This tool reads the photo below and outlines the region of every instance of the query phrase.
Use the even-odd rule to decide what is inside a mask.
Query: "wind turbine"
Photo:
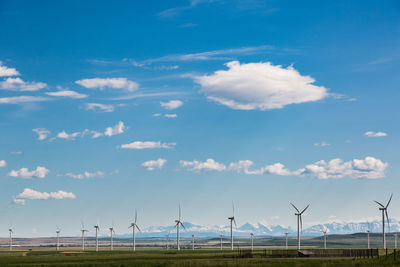
[[[223,235],[221,231],[220,238],[220,249],[222,252],[223,244]]]
[[[9,250],[12,251],[12,247],[13,243],[12,240],[13,242],[12,237],[13,231],[11,227],[8,229],[9,233]]]
[[[57,241],[56,250],[59,251],[59,235],[61,231],[61,227],[60,229],[58,226],[56,226],[57,230],[56,229]]]
[[[368,222],[368,229],[366,230],[367,236],[367,241],[368,243],[367,248],[370,249],[370,225]]]
[[[113,233],[115,234],[114,226],[114,222],[112,222],[112,227],[109,228],[110,232],[110,249],[112,252],[113,248]]]
[[[300,237],[302,226],[302,214],[306,211],[310,204],[307,205],[305,209],[300,212],[294,204],[290,203],[294,208],[294,209],[298,212],[294,214],[297,216],[297,232],[298,246],[298,250],[302,249],[301,248],[301,235]]]
[[[324,237],[324,249],[325,249],[328,247],[326,246],[327,242],[326,244],[327,238],[327,232],[328,230],[325,226],[323,230],[320,231],[323,233]]]
[[[235,228],[237,228],[237,226],[234,215],[234,204],[232,201],[232,216],[227,218],[229,219],[227,220],[230,220],[230,230],[231,246],[231,250],[233,251],[233,223],[235,224]]]
[[[194,243],[195,245],[194,240],[194,235],[192,235],[192,250],[194,250]]]
[[[81,225],[82,227],[80,231],[82,232],[82,250],[85,250],[84,235],[84,233],[88,231],[89,230],[85,229],[83,221],[82,220]]]
[[[139,230],[140,233],[141,231],[137,224],[137,211],[135,208],[135,217],[134,222],[132,222],[130,226],[127,228],[131,228],[132,226],[132,235],[133,233],[132,239],[132,243],[133,249],[135,252],[136,248],[135,231],[136,229]]]
[[[177,229],[177,250],[180,250],[180,246],[179,241],[180,243],[179,234],[179,230],[181,225],[185,230],[185,227],[181,221],[181,208],[179,204],[179,219],[177,220],[175,220],[175,226]]]
[[[253,248],[254,234],[253,233],[250,234],[251,238],[251,249],[253,252]]]
[[[286,240],[285,245],[287,251],[288,249],[288,234],[290,233],[286,232],[285,233],[285,240],[286,238],[285,242]]]
[[[98,223],[93,227],[95,228],[96,242],[96,252],[98,252],[98,232],[100,228],[99,227],[99,223]]]
[[[383,241],[383,248],[386,249],[386,244],[385,227],[385,215],[386,215],[389,231],[390,229],[389,219],[388,216],[387,209],[391,201],[392,197],[393,194],[392,193],[388,202],[385,206],[378,202],[374,200],[374,202],[378,204],[380,206],[379,209],[381,212],[382,210],[382,223]]]

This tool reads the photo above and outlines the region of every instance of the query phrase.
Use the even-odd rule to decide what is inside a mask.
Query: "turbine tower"
[[[397,249],[397,238],[398,234],[396,233],[394,234],[395,240],[395,249]]]
[[[326,244],[327,240],[327,232],[328,230],[325,226],[323,230],[320,231],[323,233],[324,237],[324,249],[328,248],[327,247],[327,242]]]
[[[222,252],[223,246],[223,235],[221,231],[220,238],[220,249]]]
[[[88,231],[89,230],[85,229],[84,224],[82,221],[81,224],[82,227],[80,231],[82,232],[82,250],[85,250],[84,233]]]
[[[367,240],[368,244],[367,242],[367,248],[370,249],[370,225],[368,222],[368,229],[366,230],[367,236]]]
[[[251,238],[251,249],[253,252],[253,247],[254,241],[253,243],[254,239],[254,234],[252,233],[250,234]]]
[[[13,231],[11,227],[8,229],[9,233],[9,250],[12,251],[12,247],[13,243],[12,240],[13,242],[12,237]]]
[[[57,242],[56,246],[56,250],[59,251],[59,237],[61,230],[62,229],[57,226],[56,227],[57,228],[56,232]]]
[[[170,235],[170,231],[169,230],[167,235],[166,236],[167,245],[166,243],[166,249],[169,250]]]
[[[98,235],[99,227],[99,223],[98,223],[93,227],[95,228],[96,242],[96,252],[98,252]]]
[[[194,250],[194,243],[195,245],[194,240],[194,235],[192,235],[192,250]]]
[[[127,228],[132,228],[132,243],[133,249],[135,252],[136,248],[135,231],[136,229],[139,230],[140,233],[141,231],[137,224],[137,211],[135,208],[135,215],[134,222],[132,222],[130,226]]]
[[[306,211],[310,204],[307,205],[305,209],[300,212],[294,204],[290,203],[294,208],[294,209],[298,212],[294,214],[297,216],[297,232],[298,246],[298,250],[302,249],[301,248],[301,238],[302,220],[302,214]]]
[[[115,234],[114,226],[114,222],[112,222],[112,227],[109,228],[110,232],[110,249],[112,252],[113,248],[113,233]]]
[[[386,244],[385,227],[385,214],[386,216],[387,222],[389,230],[390,230],[390,226],[389,221],[387,209],[391,201],[392,197],[392,195],[391,195],[389,200],[387,204],[385,206],[378,202],[374,200],[374,202],[378,204],[380,206],[379,209],[381,212],[382,210],[382,223],[383,241],[383,248],[386,249]]]
[[[288,250],[288,234],[290,233],[286,232],[285,233],[285,242],[286,240],[285,245],[286,250]]]
[[[185,230],[185,227],[181,221],[181,208],[179,204],[179,219],[177,220],[175,220],[175,226],[177,229],[177,250],[180,250],[180,242],[179,244],[180,240],[179,235],[180,226],[182,226]]]
[[[232,201],[232,216],[227,218],[229,219],[227,220],[230,220],[230,233],[231,245],[231,249],[233,252],[233,246],[234,248],[233,241],[233,223],[235,224],[235,228],[237,228],[237,225],[235,220],[234,211],[234,204]]]

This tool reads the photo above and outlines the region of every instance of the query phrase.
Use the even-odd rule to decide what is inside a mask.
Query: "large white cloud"
[[[379,132],[367,131],[366,133],[365,131],[365,136],[370,137],[383,137],[387,136],[387,133],[383,132]]]
[[[158,148],[169,149],[173,148],[176,144],[177,143],[161,143],[160,141],[154,142],[156,141],[137,141],[130,143],[121,145],[121,148],[126,149],[153,149]]]
[[[3,62],[0,61],[0,77],[14,76],[18,76],[21,74],[14,68],[8,68],[8,67],[3,65]]]
[[[86,171],[84,173],[80,174],[67,173],[64,175],[75,179],[95,178],[98,177],[104,177],[105,173],[101,171],[91,172],[93,173]]]
[[[150,160],[142,163],[141,166],[146,167],[147,170],[152,171],[157,168],[160,169],[164,166],[167,161],[168,160],[161,158],[156,159],[158,160]]]
[[[77,197],[71,192],[67,192],[60,190],[59,190],[55,192],[42,192],[34,190],[29,188],[25,188],[22,193],[18,194],[13,200],[14,203],[24,205],[27,199],[32,200],[39,200],[58,199],[56,200],[63,199],[74,199]]]
[[[59,97],[64,97],[76,99],[80,99],[88,97],[88,95],[79,93],[74,91],[68,90],[59,90],[61,91],[49,92],[44,93],[50,96]]]
[[[46,83],[38,82],[26,82],[22,80],[23,79],[16,77],[18,78],[8,78],[0,83],[0,89],[6,90],[23,91],[36,91],[44,88],[48,85]]]
[[[210,158],[203,162],[195,160],[193,161],[189,161],[181,160],[180,163],[181,167],[187,168],[192,171],[198,172],[207,170],[211,170],[222,171],[226,169],[226,167],[224,164],[217,162],[213,159]]]
[[[254,166],[254,162],[250,160],[242,160],[230,163],[227,169],[224,164],[219,163],[212,159],[202,162],[196,160],[194,161],[187,161],[181,160],[180,163],[182,167],[187,167],[190,171],[213,170],[221,171],[228,170],[251,175],[273,174],[283,176],[313,176],[319,179],[331,179],[347,177],[358,179],[375,179],[384,177],[388,164],[380,160],[373,157],[367,157],[364,159],[354,159],[346,162],[341,159],[333,159],[328,162],[323,160],[307,165],[303,168],[292,171],[287,168],[281,163],[276,163],[271,165],[267,165],[258,169],[250,169]]]
[[[76,132],[68,134],[64,129],[62,132],[61,130],[61,132],[57,134],[57,138],[69,140],[75,140],[75,138],[79,136],[80,134],[81,136],[81,132]]]
[[[5,167],[7,164],[8,163],[4,160],[0,160],[0,167]]]
[[[199,76],[195,77],[195,81],[201,85],[201,91],[211,100],[222,104],[234,109],[247,110],[259,109],[261,110],[278,109],[290,104],[302,103],[316,101],[320,100],[328,96],[327,88],[320,86],[313,85],[315,81],[311,76],[304,76],[291,66],[285,68],[279,65],[273,65],[269,62],[241,64],[237,60],[226,63],[228,70],[220,70],[211,75]]]
[[[164,102],[160,102],[160,105],[164,108],[168,110],[172,110],[180,107],[183,105],[183,102],[179,100],[170,100],[172,101]]]
[[[32,131],[38,134],[38,140],[45,140],[51,132],[45,128],[34,128],[36,129],[32,129]]]
[[[7,176],[17,178],[30,179],[35,177],[38,178],[45,178],[46,176],[50,171],[46,168],[42,166],[37,166],[37,168],[33,170],[29,171],[28,168],[22,168],[19,170],[11,170],[7,175]]]
[[[94,78],[90,79],[87,79],[77,80],[76,83],[86,88],[98,88],[102,90],[106,88],[119,89],[121,89],[129,91],[135,91],[139,86],[136,82],[128,80],[127,78]]]

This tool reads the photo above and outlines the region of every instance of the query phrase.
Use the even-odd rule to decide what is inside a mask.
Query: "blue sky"
[[[0,1],[0,123],[1,227],[4,237],[11,223],[17,236],[53,235],[56,225],[61,225],[65,234],[78,236],[81,219],[90,227],[99,220],[102,226],[115,221],[117,232],[125,233],[136,207],[141,227],[172,224],[177,214],[177,206],[181,203],[184,220],[202,224],[228,224],[232,199],[236,206],[238,223],[263,221],[268,223],[294,226],[296,222],[289,201],[302,206],[312,203],[304,219],[305,224],[335,220],[356,220],[379,217],[379,212],[371,200],[385,201],[394,192],[393,205],[388,215],[398,218],[400,214],[394,207],[400,204],[394,188],[400,187],[398,162],[399,134],[399,90],[400,4],[395,1],[345,1],[323,2],[194,0],[190,1],[117,1],[112,3],[105,1]]]

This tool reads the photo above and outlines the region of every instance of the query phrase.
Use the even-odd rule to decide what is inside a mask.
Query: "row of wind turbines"
[[[386,219],[389,230],[390,228],[389,219],[387,210],[393,195],[391,195],[386,205],[384,205],[379,202],[374,200],[375,203],[379,205],[379,209],[382,213],[382,222],[383,248],[386,249],[385,220]],[[309,207],[310,203],[301,211],[292,203],[289,204],[296,210],[295,215],[297,218],[297,249],[301,250],[301,235],[303,222],[302,221],[302,216]],[[174,226],[176,229],[176,246],[177,250],[180,250],[180,227],[185,228],[181,218],[181,207],[179,204],[179,213],[178,218],[175,222]],[[235,216],[235,212],[234,203],[232,203],[232,216],[228,217],[230,224],[230,246],[232,251],[234,248],[233,224],[237,230],[237,226]],[[136,209],[134,219],[128,228],[132,228],[132,246],[134,252],[136,249],[136,230],[141,231],[137,223],[137,212]],[[82,221],[81,234],[82,250],[85,250],[85,232],[88,232]],[[96,251],[99,251],[98,233],[100,229],[99,222],[94,227],[95,231],[96,247]],[[114,223],[112,225],[109,229],[110,233],[110,250],[113,250],[113,234],[115,234]],[[60,237],[61,229],[57,225],[56,236],[57,241],[56,246],[57,251],[60,249]],[[9,229],[9,247],[11,251],[13,244],[12,234],[14,233],[11,227]],[[328,229],[324,228],[322,231],[324,238],[324,249],[327,249],[327,235]],[[370,248],[370,229],[367,229],[367,236],[368,248]],[[253,251],[254,245],[254,234],[250,233],[251,243],[251,248]],[[223,245],[223,235],[220,233],[220,248],[222,251]],[[167,248],[169,250],[170,232],[166,235],[167,241]],[[286,239],[285,246],[288,250],[288,231],[285,234]],[[194,235],[192,235],[192,248],[194,251]],[[395,247],[397,247],[397,234],[395,234]]]

